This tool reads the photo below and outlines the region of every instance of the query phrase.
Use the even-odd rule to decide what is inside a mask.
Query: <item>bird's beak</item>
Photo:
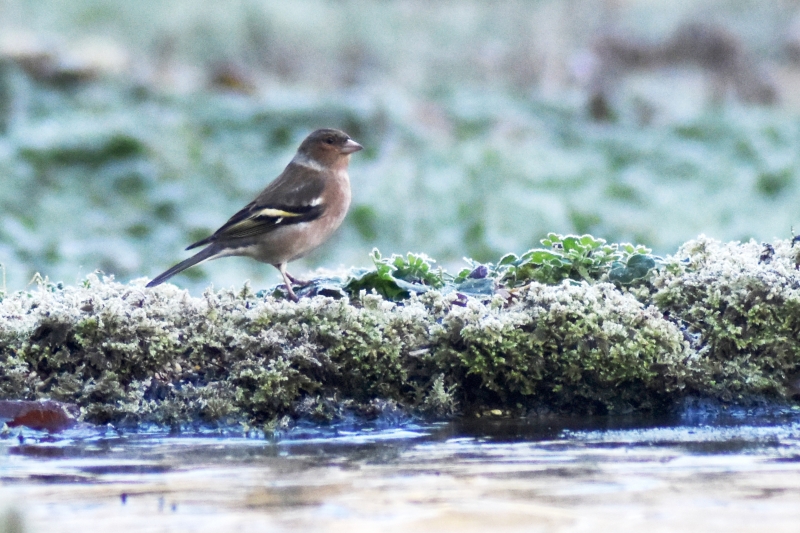
[[[363,149],[363,146],[356,142],[349,138],[340,151],[343,154],[350,154]]]

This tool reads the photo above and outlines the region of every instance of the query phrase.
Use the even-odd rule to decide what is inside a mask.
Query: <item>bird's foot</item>
[[[284,284],[284,286],[288,294],[287,295],[289,299],[295,302],[299,302],[299,299],[292,289],[291,284]]]
[[[290,280],[293,285],[296,285],[301,287],[305,287],[312,284],[314,282],[311,280],[306,280],[308,281],[298,279],[292,276],[287,272],[286,274],[288,279]]]
[[[286,263],[282,263],[275,265],[278,269],[283,277],[284,285],[288,293],[289,298],[295,302],[300,301],[292,289],[292,285],[298,285],[304,287],[310,283],[308,282],[304,282],[293,277],[286,272]]]

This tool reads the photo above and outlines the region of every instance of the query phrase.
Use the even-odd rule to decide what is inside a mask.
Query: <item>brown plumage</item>
[[[245,256],[273,265],[280,271],[290,297],[297,300],[290,282],[291,278],[286,271],[287,263],[303,256],[327,240],[343,221],[351,200],[349,177],[347,171],[350,155],[363,148],[345,133],[334,129],[321,129],[313,132],[303,141],[294,157],[281,174],[272,182],[250,203],[234,215],[212,235],[189,246],[187,250],[203,246],[204,249],[153,279],[147,286],[152,287],[162,283],[174,275],[202,261],[228,256]]]

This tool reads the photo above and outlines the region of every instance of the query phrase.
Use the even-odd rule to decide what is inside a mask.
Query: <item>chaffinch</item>
[[[262,191],[255,199],[234,215],[212,235],[189,246],[187,250],[205,246],[200,252],[174,266],[151,281],[147,287],[159,285],[174,275],[200,262],[227,256],[246,256],[274,266],[280,271],[290,298],[298,301],[290,282],[298,282],[285,271],[287,263],[303,256],[326,241],[342,222],[350,205],[351,193],[347,169],[351,154],[363,148],[343,132],[335,129],[319,129],[310,134],[301,144],[293,158],[281,174]]]

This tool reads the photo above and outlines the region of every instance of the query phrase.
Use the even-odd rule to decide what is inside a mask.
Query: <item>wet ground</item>
[[[24,430],[0,439],[0,506],[20,512],[25,532],[100,531],[228,531],[372,531],[535,531],[557,532],[800,531],[800,423],[793,417],[776,420],[741,417],[719,421],[609,419],[477,420],[437,425],[362,429],[358,431],[302,429],[274,440],[208,434],[171,436],[157,433],[119,434],[114,430],[72,429],[55,438]]]

